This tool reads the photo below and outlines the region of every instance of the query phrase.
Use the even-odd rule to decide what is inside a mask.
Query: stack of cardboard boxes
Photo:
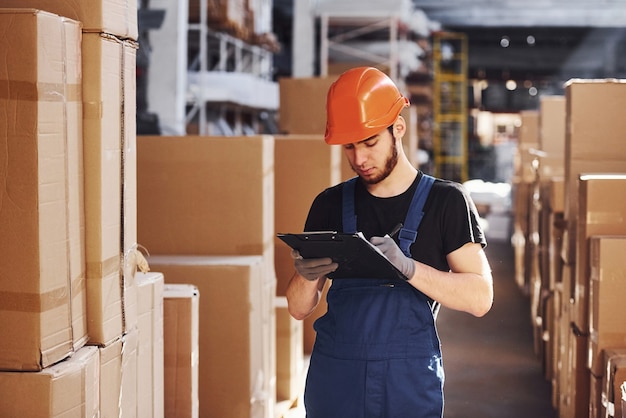
[[[0,222],[0,295],[0,416],[163,416],[163,355],[162,298],[163,274],[153,273],[137,279],[135,89],[135,63],[137,31],[137,6],[135,1],[103,0],[87,3],[61,1],[5,0],[0,15],[2,62],[0,73],[0,108],[5,125],[0,134],[1,161]]]
[[[539,133],[539,148],[530,164],[522,163],[521,170],[533,170],[533,175],[526,184],[533,192],[515,195],[523,208],[531,208],[523,213],[523,220],[530,221],[522,237],[537,248],[524,247],[520,268],[530,287],[533,321],[536,331],[538,352],[543,361],[545,377],[552,382],[554,405],[561,417],[622,417],[620,387],[624,381],[626,342],[626,326],[623,320],[622,300],[626,297],[626,271],[619,259],[626,249],[626,201],[622,198],[626,193],[626,144],[623,137],[626,124],[620,110],[626,103],[626,84],[622,80],[571,80],[565,84],[565,97],[542,97],[538,121],[521,119]]]
[[[140,242],[148,250],[150,269],[164,273],[166,284],[191,284],[199,290],[198,380],[199,416],[273,417],[276,397],[276,326],[275,303],[276,279],[274,268],[274,137],[261,135],[245,137],[195,137],[139,136],[138,141],[138,234]]]

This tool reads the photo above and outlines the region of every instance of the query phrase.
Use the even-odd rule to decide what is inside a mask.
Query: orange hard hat
[[[328,92],[326,105],[327,117],[325,140],[328,144],[347,144],[361,141],[377,134],[394,123],[403,108],[409,106],[409,100],[401,94],[395,84],[386,74],[374,67],[357,67],[344,72],[331,86]]]

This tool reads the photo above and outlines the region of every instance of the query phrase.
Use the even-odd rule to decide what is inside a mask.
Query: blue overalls
[[[313,324],[317,334],[308,372],[304,399],[308,418],[441,418],[443,409],[443,387],[444,375],[439,340],[434,323],[435,319],[428,298],[409,284],[395,279],[365,279],[355,278],[334,280],[327,294],[328,311]],[[409,257],[409,246],[414,242],[423,212],[423,206],[434,179],[424,174],[414,194],[408,214],[399,236],[402,250]],[[356,233],[356,217],[354,209],[354,178],[344,185],[343,218],[344,233]]]

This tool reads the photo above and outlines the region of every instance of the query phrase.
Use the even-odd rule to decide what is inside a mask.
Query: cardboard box
[[[568,367],[570,371],[570,387],[568,388],[571,401],[572,414],[566,416],[574,418],[587,418],[589,413],[591,372],[587,366],[588,348],[588,336],[583,334],[572,324],[570,328],[571,336],[568,349],[570,352],[568,358],[569,362]]]
[[[521,124],[518,135],[518,145],[514,161],[514,181],[530,183],[534,181],[537,175],[537,171],[533,164],[533,160],[538,159],[537,152],[539,148],[539,112],[534,110],[520,111],[520,120]]]
[[[623,303],[626,298],[626,270],[624,266],[624,254],[626,254],[626,235],[622,236],[593,236],[589,238],[590,270],[589,307],[589,365],[591,372],[597,376],[601,376],[604,369],[603,356],[603,350],[616,347],[626,347],[626,326],[623,315]]]
[[[136,297],[132,280],[124,280],[122,265],[124,251],[136,243],[136,196],[135,143],[136,139],[134,102],[136,94],[134,82],[136,43],[124,41],[109,35],[96,33],[83,33],[83,105],[85,188],[85,220],[89,343],[104,345],[120,337],[124,331],[132,329],[136,323]]]
[[[540,101],[539,126],[539,147],[546,155],[540,160],[540,176],[545,179],[548,179],[555,176],[564,176],[565,144],[566,101],[564,96],[554,96],[541,96]]]
[[[199,416],[199,299],[200,295],[197,286],[185,284],[165,284],[164,289],[164,374],[165,378],[164,391],[165,416],[175,418],[194,418]]]
[[[83,346],[88,338],[87,332],[86,281],[84,191],[82,100],[82,42],[81,23],[70,19],[63,19],[64,27],[66,61],[65,66],[66,90],[65,113],[67,120],[66,131],[67,137],[68,211],[69,223],[68,227],[70,260],[69,269],[72,285],[72,328],[75,350]]]
[[[558,349],[558,361],[557,359],[558,373],[556,374],[557,386],[557,404],[554,408],[559,411],[559,417],[571,417],[574,403],[572,384],[572,370],[570,359],[571,354],[570,347],[573,337],[569,317],[571,306],[563,296],[564,292],[561,292],[562,296],[561,312],[558,323],[558,339],[560,342]]]
[[[82,139],[76,128],[80,98],[80,75],[75,72],[80,49],[76,42],[80,37],[80,23],[51,14],[29,9],[0,9],[0,27],[13,29],[4,31],[1,40],[0,79],[7,89],[0,99],[0,112],[3,116],[4,126],[0,131],[0,147],[7,152],[0,166],[0,181],[3,185],[0,191],[0,250],[2,257],[0,264],[0,294],[4,295],[0,304],[0,341],[0,369],[37,371],[63,359],[83,345],[86,339],[84,307],[85,298],[81,248],[83,244],[80,234],[81,214],[80,190],[69,189],[80,184],[80,155],[78,150]]]
[[[590,393],[589,416],[591,418],[596,418],[600,417],[601,412],[602,408],[602,378],[597,377],[592,374],[590,377]]]
[[[199,303],[199,400],[200,416],[216,416],[259,417],[268,418],[273,417],[276,388],[276,323],[274,303],[275,293],[275,276],[268,276],[265,264],[273,262],[272,258],[260,256],[181,256],[153,255],[148,258],[152,270],[163,272],[167,284],[191,284],[197,287],[201,296]]]
[[[579,210],[576,239],[575,285],[574,294],[575,316],[573,320],[584,334],[589,332],[589,279],[590,275],[589,260],[589,237],[596,235],[615,235],[626,234],[626,200],[614,198],[618,196],[626,196],[626,174],[607,175],[581,174],[579,184],[579,199],[578,206]]]
[[[276,393],[277,401],[286,400],[294,400],[303,393],[304,385],[304,362],[303,339],[303,322],[295,319],[290,315],[287,309],[287,301],[285,297],[276,297],[276,304]]]
[[[147,273],[137,273],[135,278],[137,287],[137,306],[138,314],[137,319],[138,345],[137,418],[164,418],[164,325],[163,318],[164,278],[162,273],[154,272]],[[171,342],[174,347],[176,342]]]
[[[70,357],[38,372],[0,372],[0,414],[4,417],[48,417],[52,418],[71,417],[93,418],[99,416],[99,350],[95,347],[86,346],[81,348]]]
[[[274,194],[275,204],[274,224],[276,232],[302,232],[311,205],[316,196],[325,189],[340,183],[340,161],[342,157],[341,149],[326,144],[321,136],[312,135],[275,136],[275,190]],[[277,296],[284,296],[289,281],[294,272],[293,260],[291,256],[291,248],[274,236],[275,251],[274,251],[277,282]]]
[[[74,0],[2,0],[2,7],[24,7],[40,9],[73,19],[83,23],[84,31],[89,32],[103,32],[112,34],[122,38],[137,40],[138,35],[137,18],[137,0],[91,0],[87,3]]]
[[[105,417],[137,416],[137,363],[138,331],[133,330],[104,347],[100,347],[100,416]]]
[[[278,118],[279,132],[286,134],[301,134],[324,135],[326,127],[326,100],[328,91],[332,83],[337,79],[338,75],[323,77],[285,78],[279,78],[280,105]]]
[[[607,349],[604,354],[604,364],[605,368],[602,377],[602,404],[600,417],[604,418],[615,417],[623,417],[623,412],[621,398],[621,387],[626,380],[626,348]]]
[[[274,252],[274,138],[270,136],[222,137],[155,137],[141,136],[137,139],[138,225],[138,240],[151,254],[230,255],[260,255]]]
[[[123,51],[122,74],[123,98],[122,104],[121,165],[122,169],[121,180],[121,196],[120,200],[122,205],[121,234],[121,245],[124,267],[122,271],[123,287],[122,299],[123,303],[123,332],[127,332],[135,328],[137,324],[137,292],[134,278],[137,271],[137,258],[135,253],[137,250],[137,174],[136,113],[136,65],[137,43],[127,41],[122,44]]]
[[[581,173],[597,173],[626,172],[626,142],[623,138],[623,133],[626,129],[626,121],[621,110],[626,106],[626,80],[605,79],[591,80],[572,79],[565,84],[566,110],[565,173],[565,218],[567,222],[576,221],[578,197],[578,178]]]

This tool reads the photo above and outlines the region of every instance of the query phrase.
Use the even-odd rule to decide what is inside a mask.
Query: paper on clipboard
[[[297,250],[303,258],[315,258],[330,257],[333,261],[338,263],[338,269],[327,275],[331,279],[354,278],[381,279],[393,279],[406,280],[406,278],[377,247],[370,243],[361,233],[349,234],[340,233],[333,231],[320,231],[318,232],[292,233],[278,233],[278,237],[293,249]]]

